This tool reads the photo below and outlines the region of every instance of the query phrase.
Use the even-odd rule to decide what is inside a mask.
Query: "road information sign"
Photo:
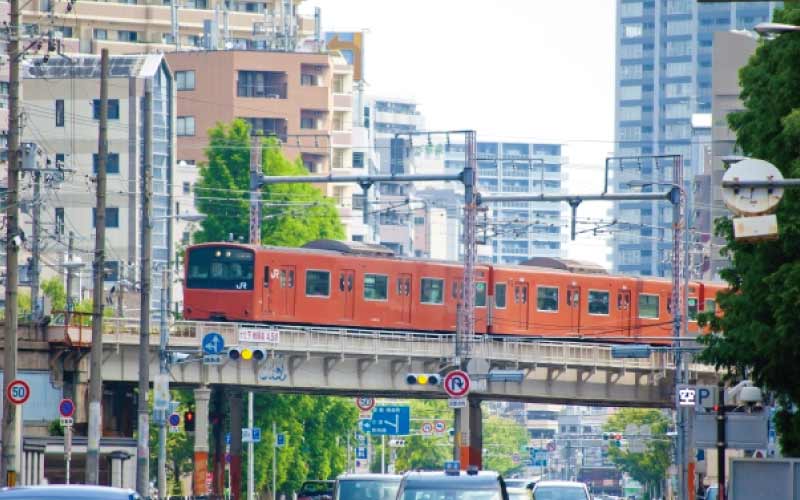
[[[18,405],[24,404],[30,396],[30,387],[24,380],[16,379],[9,383],[6,389],[6,398],[12,403]]]
[[[211,332],[203,336],[202,345],[203,353],[207,355],[217,355],[221,353],[224,349],[224,339],[221,334],[215,332]]]
[[[460,398],[464,396],[469,392],[470,386],[470,380],[469,376],[466,372],[459,370],[455,370],[450,372],[444,377],[443,386],[446,393],[452,398]]]
[[[368,458],[368,448],[366,447],[356,447],[356,459],[361,460],[367,460]]]
[[[366,412],[372,409],[375,405],[375,399],[370,397],[360,397],[356,399],[356,405],[361,411]]]
[[[443,420],[436,420],[434,423],[434,432],[437,433],[444,433],[446,430],[446,422]]]
[[[375,406],[368,432],[374,435],[404,436],[410,433],[410,406]]]

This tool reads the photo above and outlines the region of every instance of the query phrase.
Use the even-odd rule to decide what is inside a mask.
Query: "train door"
[[[566,300],[569,311],[570,319],[570,332],[580,332],[581,313],[581,309],[580,305],[581,301],[581,290],[580,286],[574,285],[567,286],[567,295]]]
[[[397,289],[398,301],[400,308],[400,317],[399,321],[402,323],[411,324],[411,312],[412,300],[411,287],[412,279],[411,274],[400,274],[397,279]]]
[[[631,291],[628,289],[620,289],[617,294],[617,309],[620,320],[621,336],[630,336],[631,332],[632,306],[631,308]]]
[[[354,281],[355,283],[355,271],[346,269],[341,271],[340,270],[339,283],[339,290],[342,294],[343,314],[343,319],[351,320],[354,318],[355,302]]]
[[[262,307],[271,315],[279,317],[290,317],[294,316],[295,306],[295,266],[276,266],[269,271],[270,280],[266,280],[266,274],[269,268],[265,266],[265,280],[263,291],[264,301]]]
[[[261,313],[269,316],[273,314],[272,308],[271,287],[273,285],[272,280],[271,267],[267,265],[263,269],[263,275]],[[277,279],[274,283],[277,284]]]
[[[528,307],[529,299],[529,284],[526,282],[512,282],[512,286],[514,291],[514,304],[518,311],[517,322],[518,328],[527,330],[529,326],[529,305]]]

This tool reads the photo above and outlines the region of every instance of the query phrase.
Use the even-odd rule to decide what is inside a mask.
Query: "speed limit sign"
[[[372,409],[375,405],[375,399],[368,397],[360,397],[356,399],[356,404],[358,408],[362,411],[366,412]]]
[[[10,382],[6,388],[6,398],[12,403],[18,405],[24,404],[30,396],[30,387],[24,380],[16,379]]]

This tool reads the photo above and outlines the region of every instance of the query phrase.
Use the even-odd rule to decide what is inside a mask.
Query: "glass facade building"
[[[773,11],[781,2],[699,3],[695,0],[617,0],[615,119],[616,156],[625,157],[660,155],[682,155],[684,168],[684,185],[688,188],[695,175],[702,173],[702,165],[695,155],[692,115],[696,113],[710,113],[712,97],[712,45],[714,32],[750,29],[758,23],[771,20]],[[626,274],[665,276],[671,275],[671,246],[670,231],[672,220],[671,206],[666,202],[629,202],[614,205],[619,230],[612,239],[614,271]],[[672,183],[673,176],[671,160],[620,161],[612,161],[615,189],[619,192],[630,191],[629,181],[636,180]]]

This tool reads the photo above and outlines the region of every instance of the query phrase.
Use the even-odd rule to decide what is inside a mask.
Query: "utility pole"
[[[40,165],[37,159],[35,166],[36,170],[32,173],[34,184],[34,188],[32,212],[32,253],[31,262],[29,270],[31,282],[31,302],[32,320],[36,323],[42,318],[42,311],[39,305],[40,271],[40,245],[41,223],[41,176]]]
[[[167,263],[162,270],[162,280],[160,318],[159,368],[160,374],[168,374],[167,359],[167,347],[169,334],[167,321],[168,307],[167,309],[169,282],[169,264]],[[158,493],[159,497],[167,498],[166,463],[167,432],[166,421],[167,415],[161,415],[158,420],[159,430],[158,473]]]
[[[67,271],[66,290],[66,305],[67,311],[65,323],[66,325],[70,325],[70,313],[72,312],[74,305],[72,294],[73,275],[72,272],[73,265],[72,264],[74,244],[74,231],[69,231],[68,246],[66,267]]]
[[[254,444],[252,438],[248,443],[248,472],[247,500],[254,500]],[[254,396],[252,391],[248,391],[248,428],[252,430],[254,423]]]
[[[21,59],[20,45],[21,31],[19,0],[9,0],[10,7],[8,52],[9,58],[9,88],[7,190],[5,203],[6,217],[6,265],[4,343],[4,388],[17,377],[18,277],[19,225],[18,214],[18,202],[20,147],[20,105],[21,83],[20,79]],[[18,418],[18,408],[6,398],[3,405],[2,436],[2,462],[0,462],[0,480],[3,486],[15,487],[20,437],[17,424]]]
[[[152,232],[151,219],[152,169],[152,82],[148,79],[145,83],[145,90],[143,110],[143,153],[144,161],[142,179],[141,260],[140,328],[138,400],[137,479],[137,492],[144,497],[149,497],[149,418],[147,400],[149,389],[149,348],[151,289],[151,238]]]
[[[273,456],[272,479],[272,486],[273,500],[277,500],[276,480],[277,460],[277,426],[274,420],[272,424],[273,444]]]
[[[250,189],[249,198],[250,202],[249,213],[249,242],[253,245],[259,246],[261,232],[260,223],[261,217],[259,184],[261,172],[261,137],[259,133],[255,133],[251,138],[250,159],[249,167],[250,177]],[[248,461],[247,482],[247,500],[253,500],[254,496],[254,444],[251,438],[247,446]],[[252,430],[254,425],[253,404],[253,392],[248,390],[248,428]],[[269,280],[270,276],[265,276],[264,280]],[[274,498],[277,498],[273,489]],[[273,473],[275,465],[273,462]],[[275,436],[273,427],[273,435]]]
[[[96,190],[95,231],[95,246],[93,264],[93,293],[92,334],[90,356],[89,401],[89,416],[86,467],[86,484],[99,484],[99,444],[102,428],[101,402],[102,398],[102,357],[103,311],[104,307],[103,292],[105,255],[106,167],[108,150],[107,136],[109,58],[108,49],[102,49],[101,56],[100,109],[98,147],[98,166]]]

